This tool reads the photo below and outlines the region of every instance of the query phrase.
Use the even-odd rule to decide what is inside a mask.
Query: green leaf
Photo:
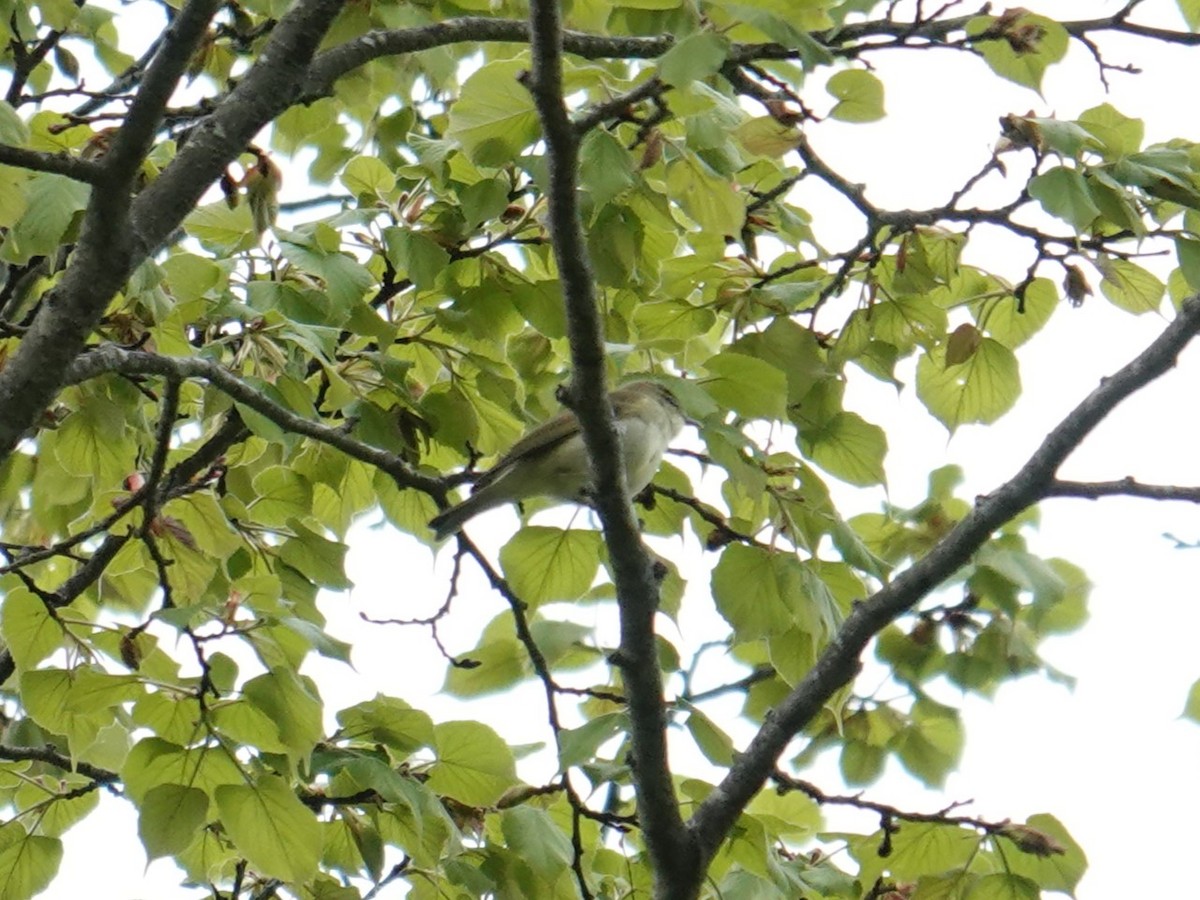
[[[355,196],[370,200],[385,196],[393,190],[396,184],[396,176],[380,158],[369,156],[359,156],[349,161],[342,170],[340,177],[342,184]]]
[[[793,126],[783,124],[771,116],[762,116],[748,120],[738,127],[735,133],[738,140],[747,152],[759,156],[778,158],[795,149],[801,136],[800,131]]]
[[[410,776],[403,775],[379,758],[368,756],[355,757],[338,766],[338,771],[348,774],[361,787],[375,790],[388,802],[405,804],[416,813],[420,812],[419,784]]]
[[[785,418],[788,393],[787,375],[771,364],[748,354],[732,351],[724,351],[708,359],[703,365],[712,377],[701,382],[705,389],[723,409],[728,409],[748,418],[781,419]]]
[[[1011,349],[1015,349],[1039,332],[1049,320],[1059,305],[1058,293],[1054,285],[1046,278],[1037,278],[1026,287],[1023,312],[1015,296],[1006,296],[984,301],[977,306],[975,314],[977,323],[984,334]]]
[[[1025,824],[1051,837],[1066,852],[1042,857],[1018,850],[1012,842],[1005,838],[997,838],[997,843],[1003,848],[1005,864],[1012,874],[1023,876],[1029,879],[1046,891],[1056,891],[1073,896],[1075,890],[1087,868],[1087,859],[1082,849],[1058,819],[1048,814],[1035,814],[1026,819]]]
[[[291,467],[283,466],[271,466],[262,470],[253,478],[254,499],[249,505],[257,521],[276,526],[285,524],[290,518],[308,515],[312,508],[313,501],[312,486],[308,479]]]
[[[200,242],[205,248],[222,257],[233,255],[257,246],[259,239],[249,204],[243,203],[231,209],[223,200],[196,208],[184,222],[185,231]]]
[[[1177,0],[1177,4],[1182,15],[1189,29],[1194,32],[1200,29],[1200,0]]]
[[[771,40],[793,49],[798,53],[801,66],[804,71],[811,71],[821,66],[830,65],[834,60],[828,49],[807,31],[803,21],[797,21],[797,4],[776,4],[751,1],[746,3],[722,2],[721,7],[734,23],[752,27]],[[822,31],[830,26],[827,16],[820,16],[825,20],[812,23],[811,28],[815,31]],[[813,12],[821,13],[831,4],[821,1]]]
[[[290,519],[287,524],[295,536],[286,540],[279,550],[279,558],[318,584],[329,588],[343,590],[353,586],[344,573],[344,561],[348,548],[346,544],[329,539],[304,526],[297,519]]]
[[[719,176],[693,156],[684,156],[671,163],[667,170],[667,185],[672,197],[701,228],[715,235],[734,235],[740,231],[745,217],[745,204],[729,179]]]
[[[1060,61],[1066,54],[1070,36],[1061,24],[1043,16],[1026,12],[1009,23],[1005,33],[1013,38],[995,37],[978,42],[974,45],[995,73],[1006,79],[1040,92],[1043,75],[1048,66]],[[978,35],[994,27],[997,17],[981,16],[970,20],[967,25],[968,35]]]
[[[992,423],[1012,407],[1020,393],[1021,386],[1016,358],[1008,348],[994,339],[985,338],[970,359],[960,365],[946,366],[944,345],[937,347],[920,357],[917,370],[917,396],[926,407],[951,433],[965,423]]]
[[[891,746],[906,769],[929,786],[941,786],[946,777],[958,762],[961,755],[964,737],[961,721],[956,711],[923,698],[915,703],[912,712],[912,723],[893,738]]]
[[[1196,680],[1192,685],[1189,691],[1182,715],[1186,718],[1200,724],[1200,680]]]
[[[220,283],[224,275],[220,266],[212,259],[194,254],[181,252],[173,254],[161,263],[171,294],[177,299],[185,304],[199,299]]]
[[[62,843],[58,838],[39,835],[25,835],[7,846],[0,854],[0,899],[5,900],[26,900],[41,892],[48,886],[59,868],[63,851]],[[6,830],[13,828],[23,830],[19,824],[14,823],[7,826]]]
[[[280,739],[299,756],[307,755],[323,736],[322,705],[314,683],[287,669],[276,667],[246,683],[242,691],[245,698],[265,713],[277,728]]]
[[[157,737],[142,738],[130,751],[121,770],[122,780],[131,798],[139,803],[152,788],[165,783],[185,783],[212,796],[218,786],[244,783],[243,773],[223,749],[202,748],[188,749]]]
[[[29,669],[44,659],[60,646],[65,633],[63,627],[49,612],[44,602],[24,588],[15,588],[8,591],[3,603],[1,613],[0,631],[18,669]]]
[[[697,709],[691,709],[685,724],[697,746],[708,761],[717,766],[730,766],[736,755],[735,747],[731,738],[708,717]]]
[[[588,191],[594,204],[599,207],[622,195],[635,184],[636,178],[633,160],[630,153],[611,132],[601,129],[593,129],[587,133],[580,146],[579,178],[581,186]]]
[[[721,35],[706,30],[688,36],[677,43],[659,59],[659,73],[666,83],[678,88],[715,74],[725,62],[729,49],[729,41]]]
[[[75,671],[63,705],[65,710],[84,713],[108,708],[138,699],[146,689],[136,675],[113,674],[88,667],[81,667]]]
[[[323,297],[329,306],[328,321],[340,322],[354,303],[358,302],[375,283],[375,278],[365,267],[351,256],[338,250],[340,236],[325,225],[328,241],[322,243],[322,228],[318,227],[311,237],[275,229],[283,256],[296,268],[320,279]],[[295,341],[300,335],[312,335],[316,328],[300,329],[294,325],[287,333]]]
[[[826,90],[838,101],[829,113],[832,118],[847,122],[862,123],[876,121],[884,117],[884,87],[882,82],[872,73],[863,69],[847,69],[833,75],[826,84]]]
[[[531,94],[517,78],[530,67],[528,59],[510,59],[489,63],[470,76],[463,85],[459,97],[450,109],[447,137],[458,142],[473,162],[481,166],[499,166],[513,161],[523,149],[537,139],[540,129],[536,110]]]
[[[1101,212],[1093,198],[1087,182],[1077,169],[1058,166],[1038,175],[1030,181],[1028,190],[1031,196],[1038,200],[1047,212],[1067,222],[1080,231],[1086,230]]]
[[[61,837],[64,833],[91,813],[97,808],[100,799],[97,792],[92,791],[79,796],[70,796],[66,793],[62,793],[50,800],[40,813],[39,832],[50,837]],[[90,762],[103,766],[104,750],[96,751],[98,747],[94,744],[86,750]],[[125,729],[117,724],[103,730],[104,737],[117,736],[116,745],[126,734]],[[60,783],[60,788],[81,787],[86,783],[83,778],[67,776]],[[39,804],[45,801],[44,788],[32,788],[31,794]]]
[[[1179,267],[1191,291],[1200,291],[1200,240],[1192,238],[1180,236],[1175,239],[1176,250],[1179,261]]]
[[[782,794],[775,791],[762,791],[757,794],[749,805],[747,811],[760,821],[764,822],[773,834],[785,837],[813,836],[822,826],[822,815],[820,806],[812,799],[797,791]]]
[[[404,228],[390,227],[384,230],[384,236],[388,258],[400,273],[405,274],[418,288],[428,289],[433,287],[437,278],[448,266],[450,259],[448,252],[425,233]]]
[[[1144,124],[1143,120],[1126,116],[1110,104],[1104,103],[1090,109],[1080,115],[1077,122],[1098,140],[1108,158],[1118,158],[1135,152],[1140,149],[1144,136]]]
[[[558,742],[559,764],[562,770],[591,761],[601,745],[622,732],[628,727],[628,719],[624,713],[613,712],[599,716],[574,729],[564,729],[560,732]]]
[[[199,789],[178,784],[163,784],[150,789],[143,798],[139,809],[138,832],[150,860],[165,856],[172,856],[183,851],[194,841],[197,833],[205,825],[209,803],[209,797]]]
[[[458,197],[464,219],[470,226],[476,226],[501,216],[509,205],[509,184],[505,179],[497,177],[482,179],[458,191]]]
[[[280,731],[272,717],[260,708],[248,702],[236,701],[220,705],[210,713],[211,725],[224,737],[236,742],[265,752],[285,754],[291,749],[280,737]]]
[[[471,665],[449,667],[442,690],[452,695],[465,698],[485,695],[506,689],[518,683],[529,674],[526,649],[514,638],[509,637],[485,642],[460,656],[460,660],[470,660]]]
[[[23,705],[31,718],[39,725],[49,731],[67,736],[74,754],[87,747],[97,738],[100,727],[112,721],[112,714],[105,710],[84,713],[72,711],[68,702],[73,683],[72,673],[62,669],[40,669],[26,671],[21,674],[18,683]]]
[[[1071,158],[1077,158],[1084,148],[1096,149],[1100,143],[1084,128],[1074,121],[1064,121],[1053,118],[1027,117],[1013,117],[1017,122],[1032,125],[1042,145],[1047,149]]]
[[[871,745],[861,741],[848,740],[842,747],[839,757],[839,765],[840,771],[847,784],[851,786],[864,786],[874,783],[881,775],[887,760],[887,753],[884,748]]]
[[[866,882],[872,882],[885,869],[898,881],[915,881],[923,876],[961,869],[977,850],[982,839],[973,829],[947,824],[905,822],[891,837],[892,853],[884,859],[879,856],[878,849],[883,836],[880,832],[852,843],[852,853],[862,866],[860,877]]]
[[[598,569],[602,542],[599,532],[534,526],[526,526],[517,532],[500,550],[500,563],[510,587],[523,602],[533,607],[552,601],[568,601],[578,599],[592,587]]]
[[[273,775],[263,775],[252,785],[222,785],[215,790],[215,799],[223,827],[238,850],[260,874],[277,878],[294,885],[302,885],[316,873],[321,852],[322,840],[320,826],[313,812],[300,801],[283,779]]]
[[[119,486],[123,478],[133,468],[136,451],[131,432],[126,425],[126,411],[114,400],[98,393],[86,397],[78,410],[70,415],[58,430],[54,450],[59,462],[67,472],[90,477],[98,487],[110,489]]]
[[[433,724],[429,715],[397,698],[377,694],[372,700],[362,702],[340,711],[337,715],[341,733],[349,739],[370,743],[381,743],[400,755],[406,755],[424,746],[431,746],[434,739]]]
[[[501,828],[508,846],[513,851],[545,882],[552,882],[569,869],[573,856],[571,840],[545,811],[524,804],[502,811],[501,816]]]
[[[632,323],[641,342],[648,346],[652,345],[664,348],[683,348],[688,341],[712,328],[716,320],[712,311],[681,300],[669,300],[662,302],[641,302],[634,310]],[[557,309],[563,309],[560,302]]]
[[[965,896],[965,900],[1038,900],[1042,895],[1037,884],[1022,876],[1008,873],[996,873],[984,876],[974,883],[969,891]]]
[[[793,555],[735,543],[726,548],[713,571],[711,585],[718,610],[734,629],[739,642],[786,632],[808,617],[803,607],[811,602],[801,563]]]
[[[0,100],[0,142],[16,146],[24,145],[29,140],[29,130],[26,124],[8,102]]]
[[[1101,256],[1096,261],[1096,266],[1102,272],[1101,293],[1117,307],[1135,314],[1142,314],[1158,310],[1165,292],[1165,284],[1156,276],[1144,268],[1126,259]]]
[[[804,429],[801,433],[801,447],[805,455],[827,472],[851,484],[863,486],[883,483],[885,478],[883,463],[887,448],[887,438],[882,428],[867,422],[855,413],[841,412],[821,422],[817,427]]]
[[[467,806],[478,807],[493,806],[506,789],[517,783],[514,759],[509,745],[493,730],[487,726],[474,721],[451,721],[434,725],[437,760],[430,769],[428,785],[431,790],[440,795],[450,796]]]
[[[30,257],[40,255],[51,256],[62,242],[78,213],[86,207],[90,190],[89,186],[63,176],[44,173],[34,173],[25,181],[23,189],[26,206],[25,213],[15,223],[6,236],[3,246],[3,258],[8,262],[24,264]]]

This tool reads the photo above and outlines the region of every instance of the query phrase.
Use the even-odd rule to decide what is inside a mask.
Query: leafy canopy
[[[826,127],[873,123],[888,114],[888,87],[868,63],[887,47],[938,78],[930,44],[979,55],[980,69],[1036,92],[1074,38],[1091,42],[1130,28],[1128,13],[1067,25],[1023,10],[960,18],[860,0],[706,2],[577,0],[566,8],[561,93],[570,103],[578,207],[613,381],[648,371],[669,382],[699,430],[693,453],[669,459],[637,514],[648,536],[693,536],[710,563],[662,542],[657,605],[667,620],[710,598],[728,628],[711,637],[726,656],[663,631],[640,656],[572,615],[585,602],[635,632],[613,544],[587,526],[525,525],[492,554],[459,542],[443,609],[413,625],[428,629],[475,602],[460,586],[462,568],[478,565],[508,608],[479,629],[476,647],[447,661],[445,693],[481,704],[530,679],[545,686],[548,752],[527,760],[494,729],[385,695],[337,709],[303,666],[314,653],[349,665],[352,647],[326,633],[318,598],[351,588],[344,565],[354,522],[381,510],[408,565],[420,566],[430,518],[469,474],[558,408],[556,389],[582,360],[575,312],[563,303],[557,240],[548,218],[555,170],[530,70],[546,65],[518,2],[240,2],[110,8],[51,0],[16,0],[0,25],[8,94],[0,106],[0,385],[5,446],[0,469],[0,673],[8,706],[0,753],[0,897],[29,898],[52,883],[68,831],[110,788],[135,806],[146,858],[173,858],[193,886],[225,896],[361,899],[398,880],[412,898],[501,896],[1026,897],[1076,888],[1085,855],[1049,813],[1020,824],[903,810],[801,781],[819,753],[835,753],[847,787],[873,785],[892,759],[922,784],[940,786],[959,761],[965,730],[945,686],[990,696],[1004,680],[1049,670],[1038,644],[1085,621],[1088,579],[1069,561],[1036,557],[1025,541],[1052,472],[976,531],[954,467],[933,471],[921,504],[854,515],[841,511],[842,486],[884,487],[888,434],[847,402],[846,381],[866,377],[912,391],[947,431],[998,421],[1021,397],[1019,349],[1068,304],[1103,302],[1143,315],[1200,289],[1200,149],[1183,139],[1148,145],[1139,119],[1104,102],[1069,118],[1009,114],[974,177],[939,207],[887,210],[818,151]],[[855,238],[827,247],[825,209],[801,207],[793,187],[819,180],[854,212]],[[799,756],[756,751],[730,732],[768,734],[792,701],[806,703]],[[1006,230],[1026,247],[1025,259],[992,272],[975,261],[984,226]],[[822,831],[829,803],[860,809],[863,833]],[[164,8],[175,26],[148,44],[128,23]],[[736,692],[745,721],[722,724],[708,701]],[[651,752],[668,719],[674,760],[704,760],[672,770]],[[632,676],[647,674],[667,695],[625,696]],[[731,771],[752,788],[741,801],[713,789]],[[735,671],[726,688],[695,691],[693,677]],[[920,562],[936,575],[910,594],[902,575]],[[857,651],[870,640],[873,676],[854,682]],[[1164,244],[1175,264],[1152,271],[1141,256]],[[983,179],[1009,193],[996,205],[974,199]],[[413,618],[398,583],[395,620]],[[1200,22],[1196,4],[1180,3],[1190,28]]]

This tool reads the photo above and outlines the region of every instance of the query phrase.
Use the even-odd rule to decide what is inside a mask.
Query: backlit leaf
[[[435,725],[434,730],[437,760],[430,770],[428,785],[436,793],[450,796],[464,804],[477,807],[493,805],[505,790],[517,782],[513,756],[508,744],[492,729],[480,723],[468,721],[450,721]]]
[[[222,785],[215,790],[215,799],[223,827],[236,847],[261,874],[276,877],[292,884],[304,884],[316,873],[321,849],[321,833],[319,823],[311,811],[301,802],[283,779],[273,775],[263,775],[252,784]]]

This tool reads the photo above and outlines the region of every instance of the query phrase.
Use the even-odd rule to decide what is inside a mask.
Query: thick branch
[[[665,705],[653,629],[659,594],[650,559],[639,537],[622,464],[620,439],[607,397],[603,329],[576,199],[577,137],[562,96],[562,34],[557,0],[534,0],[531,5],[532,76],[527,80],[543,127],[548,169],[548,208],[556,261],[564,295],[574,376],[570,393],[592,465],[597,507],[613,569],[619,609],[621,638],[615,662],[620,667],[629,704],[639,819],[656,878],[657,898],[691,897],[703,874],[695,864],[696,855],[683,824],[667,758]]]
[[[314,59],[304,83],[302,96],[309,98],[329,94],[336,79],[375,59],[465,42],[500,42],[529,43],[530,27],[527,21],[481,17],[461,17],[419,27],[371,32],[320,54]],[[653,37],[610,37],[566,30],[562,35],[564,50],[588,59],[603,58],[647,59],[659,56],[674,44],[674,38],[668,35]]]
[[[530,41],[529,23],[519,20],[466,16],[418,27],[373,31],[317,55],[303,83],[302,98],[311,99],[331,93],[335,80],[375,59],[466,42],[499,42],[526,43]],[[965,27],[972,15],[911,23],[888,19],[846,24],[830,34],[811,36],[837,56],[858,56],[864,51],[908,47],[924,49],[930,44],[946,44],[953,35],[965,33]],[[662,55],[674,44],[674,36],[608,36],[568,30],[561,32],[564,51],[586,59],[652,59]],[[1067,32],[1078,39],[1095,32],[1120,32],[1144,38],[1185,45],[1200,43],[1200,35],[1151,27],[1127,21],[1128,10],[1122,10],[1106,18],[1061,22]],[[733,44],[728,59],[736,65],[754,60],[794,58],[798,50],[769,42],[765,44]]]
[[[104,172],[98,163],[60,153],[47,153],[0,143],[0,164],[4,164],[32,170],[64,175],[75,180],[90,184],[96,184],[101,178]]]
[[[140,263],[164,241],[194,207],[205,190],[259,130],[293,102],[309,62],[343,0],[298,0],[273,32],[257,61],[210,118],[196,127],[172,163],[137,198],[129,211],[129,187],[115,180],[108,189],[96,188],[86,214],[81,238],[66,271],[0,376],[0,460],[4,459],[61,387],[66,370],[76,356],[111,298]],[[188,26],[178,24],[186,15],[182,12],[174,25],[177,42],[166,41],[147,73],[147,88],[155,86],[138,113],[127,120],[128,137],[118,137],[108,162],[112,179],[132,172],[140,163],[139,149],[148,146],[148,129],[161,118],[161,108],[154,107],[175,66],[186,66],[186,60],[158,64],[170,44],[176,53],[187,51],[185,36],[193,35],[203,13],[220,5],[214,0],[197,0],[185,9],[190,12]]]
[[[152,146],[167,103],[187,68],[193,54],[207,32],[209,23],[222,5],[221,0],[190,0],[168,27],[158,51],[146,70],[135,97],[113,142],[111,149],[102,162],[112,180],[113,190],[128,190],[128,185]]]
[[[295,102],[311,59],[342,4],[342,0],[299,0],[279,23],[254,64],[212,114],[193,129],[178,154],[160,176],[139,195],[133,209],[134,226],[139,239],[141,253],[153,252],[171,233],[230,162],[242,152],[259,130]]]
[[[1054,474],[1065,459],[1116,405],[1170,369],[1181,351],[1200,330],[1200,297],[1186,301],[1177,318],[1135,359],[1106,380],[1054,428],[1018,473],[994,492],[979,499],[974,509],[929,553],[864,602],[857,605],[808,674],[772,712],[721,783],[698,808],[689,824],[698,841],[704,864],[711,860],[741,811],[763,785],[789,742],[808,724],[830,698],[858,672],[860,655],[871,638],[902,612],[910,608],[959,569],[998,527],[1046,496],[1055,484]]]

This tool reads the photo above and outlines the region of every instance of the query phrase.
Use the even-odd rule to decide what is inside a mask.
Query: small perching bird
[[[483,512],[506,503],[542,496],[569,502],[585,502],[588,498],[592,473],[578,420],[571,410],[565,410],[525,434],[491,469],[481,475],[471,496],[434,517],[429,524],[439,540],[459,531],[468,520]],[[633,381],[609,393],[621,442],[627,484],[632,496],[641,492],[658,471],[665,450],[686,423],[677,398],[663,385],[648,381]]]

